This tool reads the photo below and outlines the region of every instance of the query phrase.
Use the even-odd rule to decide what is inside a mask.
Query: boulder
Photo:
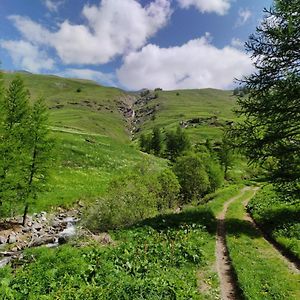
[[[12,244],[17,242],[17,237],[15,233],[11,233],[8,238],[8,240],[7,240],[9,244]]]
[[[3,236],[0,236],[0,245],[3,245],[7,243],[7,238]]]

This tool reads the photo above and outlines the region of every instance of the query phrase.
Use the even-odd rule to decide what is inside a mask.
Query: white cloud
[[[93,6],[85,5],[81,13],[86,20],[85,24],[71,24],[67,19],[59,25],[59,29],[55,32],[50,31],[30,19],[19,16],[11,16],[10,18],[18,29],[28,41],[38,44],[45,44],[55,48],[58,55],[65,64],[102,64],[110,61],[116,56],[138,49],[144,45],[148,39],[154,35],[158,30],[166,25],[171,14],[170,0],[156,0],[144,7],[136,0],[103,0],[98,6]]]
[[[252,64],[250,58],[243,52],[230,46],[219,49],[212,45],[206,36],[201,38],[192,40],[181,46],[169,48],[162,48],[151,44],[146,46],[140,51],[128,54],[124,59],[124,63],[117,72],[117,76],[121,84],[129,89],[136,90],[143,88],[152,88],[160,87],[167,90],[187,88],[204,88],[208,87],[215,88],[229,88],[235,78],[239,78],[251,72],[252,68]]]
[[[177,0],[179,4],[182,8],[188,8],[192,6],[195,6],[200,12],[205,13],[212,13],[212,12],[216,13],[220,15],[225,15],[228,11],[230,7],[230,2],[233,0]]]
[[[233,47],[243,49],[244,47],[244,42],[243,42],[238,38],[232,38],[231,43],[231,44]]]
[[[236,23],[236,26],[241,26],[245,24],[250,19],[252,15],[252,13],[249,9],[245,8],[243,8],[239,10],[238,14],[239,16]]]
[[[53,69],[54,65],[54,60],[47,57],[47,53],[36,46],[28,42],[24,41],[4,41],[0,41],[0,46],[8,51],[13,60],[14,65],[19,68],[24,69],[31,72],[37,73],[43,70],[49,70]]]
[[[47,8],[52,12],[57,12],[59,7],[64,3],[64,0],[44,0],[44,3]]]
[[[76,78],[93,80],[104,85],[113,86],[115,86],[115,75],[114,75],[110,73],[104,73],[102,72],[89,69],[79,69],[69,68],[65,70],[56,75],[58,75],[66,77]]]

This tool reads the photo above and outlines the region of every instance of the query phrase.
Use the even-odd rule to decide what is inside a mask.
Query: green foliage
[[[223,173],[218,162],[209,157],[206,158],[208,159],[203,159],[203,160],[205,164],[206,171],[208,176],[210,185],[209,188],[209,192],[213,192],[217,190],[223,183]]]
[[[21,300],[26,299],[32,300],[43,299],[101,299],[198,299],[217,299],[217,274],[211,271],[214,263],[213,251],[215,242],[214,236],[215,230],[215,221],[210,212],[204,209],[193,209],[174,215],[167,215],[150,220],[136,227],[111,233],[113,238],[116,242],[114,246],[104,247],[94,246],[74,248],[70,246],[64,246],[57,249],[41,248],[27,251],[19,267],[14,270],[10,267],[0,270],[0,286],[1,296],[5,299]],[[197,271],[201,271],[201,280],[206,281],[207,288],[205,293],[199,293],[197,278]]]
[[[187,135],[182,129],[180,126],[178,126],[176,132],[170,131],[166,133],[166,155],[171,161],[175,161],[177,157],[181,156],[184,152],[188,151],[191,147],[190,141]]]
[[[172,170],[168,169],[163,169],[165,170],[161,171],[157,178],[160,186],[159,185],[159,190],[157,191],[158,201],[158,210],[161,211],[165,211],[163,210],[174,208],[178,203],[179,198],[180,186],[179,182],[176,176]]]
[[[248,205],[248,209],[251,214],[257,223],[274,239],[293,255],[300,259],[300,199],[281,192],[275,189],[270,184],[261,189],[257,194],[250,202]]]
[[[224,170],[224,176],[227,181],[229,179],[228,172],[230,168],[234,165],[234,152],[230,144],[226,139],[227,138],[223,136],[223,137],[219,153],[219,156],[220,162]]]
[[[149,135],[141,134],[141,135],[139,139],[139,144],[141,151],[148,153],[152,152],[151,151],[151,136]]]
[[[152,132],[151,144],[151,148],[153,151],[154,155],[158,156],[162,153],[163,147],[163,137],[161,131],[159,127],[155,127]]]
[[[145,162],[136,167],[131,171],[117,177],[111,181],[108,191],[107,196],[99,199],[97,204],[92,206],[86,213],[84,224],[92,230],[105,230],[118,228],[131,225],[141,220],[154,216],[160,212],[173,207],[177,203],[179,188],[179,184],[177,179],[173,172],[167,169],[162,171],[155,169]]]
[[[174,167],[174,171],[178,178],[179,182],[181,186],[181,191],[183,198],[184,204],[200,198],[204,196],[208,192],[210,185],[209,178],[206,171],[205,166],[200,156],[194,153],[190,153],[186,155],[179,157],[176,161]]]
[[[22,80],[18,77],[12,81],[5,95],[3,103],[3,121],[1,124],[1,141],[0,146],[1,158],[0,163],[1,195],[2,201],[7,207],[7,203],[11,206],[13,201],[21,201],[25,203],[25,213],[24,217],[26,217],[29,202],[37,199],[37,192],[43,188],[48,167],[49,156],[52,146],[48,137],[47,110],[42,100],[36,101],[32,108],[29,104],[29,99],[28,92],[25,88]]]
[[[2,204],[5,204],[9,203],[13,208],[12,201],[17,201],[22,199],[24,183],[23,169],[26,165],[26,161],[27,155],[30,150],[30,146],[28,142],[30,131],[30,112],[28,92],[27,92],[21,79],[17,77],[16,79],[12,81],[7,91],[5,91],[3,103],[3,117],[0,130],[1,134],[0,149],[1,154],[0,157],[0,196]]]
[[[299,120],[300,104],[300,84],[299,61],[300,57],[299,46],[300,19],[298,14],[300,4],[299,0],[276,0],[270,10],[265,10],[265,15],[261,25],[256,29],[256,34],[252,35],[246,45],[247,50],[251,52],[256,70],[253,74],[247,77],[242,82],[250,93],[245,97],[241,97],[237,100],[239,105],[238,114],[244,117],[228,132],[235,138],[237,147],[241,148],[251,161],[266,166],[266,163],[272,162],[272,166],[269,170],[269,177],[272,182],[293,182],[296,186],[300,176],[300,124]]]

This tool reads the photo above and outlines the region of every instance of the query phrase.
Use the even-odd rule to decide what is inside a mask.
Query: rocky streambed
[[[13,259],[17,259],[22,257],[22,253],[25,249],[44,245],[48,247],[55,247],[68,241],[68,240],[76,235],[76,224],[80,221],[81,212],[77,209],[67,211],[61,210],[56,213],[48,214],[45,212],[38,213],[27,217],[26,224],[22,226],[20,217],[13,218],[2,220],[0,223],[0,268],[4,267],[7,264]]]

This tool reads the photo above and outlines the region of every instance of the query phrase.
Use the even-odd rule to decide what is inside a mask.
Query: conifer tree
[[[27,141],[29,151],[27,152],[26,163],[23,169],[24,173],[23,177],[24,179],[24,183],[23,200],[25,204],[23,219],[23,226],[25,223],[30,201],[35,201],[37,197],[37,192],[43,189],[43,187],[48,174],[48,169],[51,157],[51,151],[53,147],[53,141],[49,138],[48,117],[47,109],[44,103],[43,99],[38,99],[34,104],[30,117],[30,124],[29,126],[30,134]]]
[[[26,139],[29,133],[28,131],[29,119],[29,99],[28,94],[21,79],[18,77],[12,81],[7,90],[3,98],[2,112],[3,116],[1,126],[0,156],[1,154],[0,163],[0,195],[2,203],[9,200],[9,202],[19,200],[20,193],[20,189],[22,189],[22,175],[21,169],[24,164],[26,144]]]
[[[166,135],[166,150],[167,156],[171,161],[175,161],[176,158],[181,155],[186,151],[190,149],[190,141],[187,135],[182,129],[179,125],[176,130],[176,132],[167,132]]]
[[[50,160],[50,152],[52,147],[52,143],[48,136],[48,119],[47,110],[42,100],[39,100],[31,107],[29,103],[29,94],[19,76],[11,82],[5,93],[2,108],[3,117],[0,130],[0,192],[1,202],[13,204],[14,201],[22,202],[25,207],[24,211],[23,224],[25,224],[29,203],[37,199],[37,192],[42,189],[46,177],[48,164]]]
[[[141,151],[148,153],[152,152],[151,151],[151,136],[143,134],[142,133],[139,139],[139,142]]]
[[[256,70],[242,81],[248,92],[247,96],[238,98],[239,109],[238,114],[244,117],[229,132],[230,136],[234,138],[237,146],[241,148],[251,161],[263,165],[272,165],[270,180],[274,182],[289,183],[296,183],[300,178],[300,57],[300,0],[276,0],[271,9],[265,11],[265,16],[261,24],[250,38],[246,45],[246,49],[251,53]]]
[[[161,131],[159,127],[155,127],[152,132],[151,147],[151,148],[156,156],[160,156],[161,152],[162,154],[163,144],[163,139]]]

